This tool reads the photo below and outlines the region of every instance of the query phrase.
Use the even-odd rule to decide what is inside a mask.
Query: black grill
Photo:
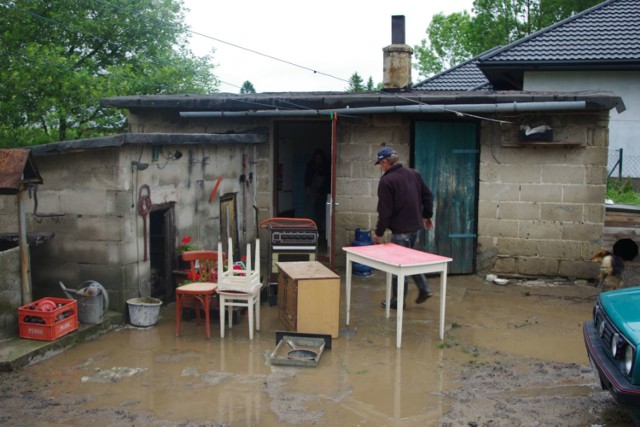
[[[275,263],[281,261],[311,261],[316,259],[318,244],[318,233],[316,224],[313,220],[302,218],[272,218],[262,222],[261,227],[269,230],[269,243],[267,265],[267,282],[268,300],[270,305],[277,305],[277,278],[278,270]]]

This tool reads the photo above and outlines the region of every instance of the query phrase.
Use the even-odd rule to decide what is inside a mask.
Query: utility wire
[[[349,81],[331,74],[316,70],[312,68],[291,62],[291,61],[286,60],[248,48],[210,36],[192,30],[188,30],[190,33],[212,40],[255,54],[277,61],[312,72],[315,74],[323,75],[341,81],[349,83]]]
[[[318,74],[326,76],[343,82],[350,83],[350,81],[321,71],[267,54],[251,49],[211,36],[202,33],[187,29],[189,33],[225,44],[258,55]],[[106,43],[110,42],[103,38],[84,31],[75,27],[53,19],[47,18],[16,6],[14,4],[2,2],[0,5],[10,7],[33,16],[37,18],[57,24],[89,36]],[[452,113],[459,117],[464,117],[464,116],[501,123],[512,123],[507,121],[489,118],[461,112],[443,107],[443,111]],[[146,16],[139,12],[110,3],[103,0],[93,0],[92,1],[109,6],[115,9],[124,10],[135,15]],[[388,95],[391,94],[400,99],[421,105],[428,105],[421,101],[401,96],[397,93],[380,91],[376,93]],[[303,106],[273,97],[272,99],[278,102],[288,103],[302,109],[315,110],[312,108]],[[243,102],[265,107],[273,107],[273,105],[248,101],[241,101]],[[242,89],[241,87],[230,83],[217,80],[222,83]],[[160,20],[155,20],[159,23],[164,23]]]

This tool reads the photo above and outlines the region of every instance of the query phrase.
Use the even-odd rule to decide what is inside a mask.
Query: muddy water
[[[25,413],[18,398],[1,403],[7,424],[76,425],[80,422],[102,425],[356,425],[378,426],[453,425],[492,419],[495,425],[513,425],[513,420],[544,421],[544,415],[526,405],[530,400],[537,409],[541,395],[550,396],[544,410],[571,426],[598,423],[605,415],[583,409],[599,404],[603,411],[615,411],[615,405],[599,387],[588,367],[581,331],[582,322],[590,317],[596,290],[583,286],[553,286],[547,283],[522,284],[499,287],[469,275],[449,278],[445,341],[438,338],[438,280],[431,280],[437,297],[421,305],[414,304],[415,288],[411,288],[404,316],[402,350],[395,347],[396,318],[385,319],[379,304],[384,294],[384,278],[381,274],[356,279],[353,287],[351,323],[322,355],[318,367],[279,366],[270,364],[270,354],[275,348],[275,331],[283,328],[277,317],[277,307],[262,306],[262,328],[250,342],[245,318],[220,340],[217,320],[212,325],[212,340],[205,340],[203,325],[183,321],[182,336],[176,338],[174,306],[163,307],[158,325],[145,329],[123,327],[23,370],[34,392],[46,394],[49,404],[45,411]],[[516,396],[518,400],[501,411],[499,403]],[[345,326],[342,306],[341,327]],[[573,418],[564,416],[568,410]]]

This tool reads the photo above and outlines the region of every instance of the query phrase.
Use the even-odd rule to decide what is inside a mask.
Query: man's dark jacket
[[[378,187],[378,220],[375,232],[376,236],[382,236],[388,227],[394,234],[415,232],[424,228],[423,220],[433,216],[433,195],[430,189],[424,182],[418,172],[413,169],[404,167],[401,163],[397,163],[387,170],[380,179]]]

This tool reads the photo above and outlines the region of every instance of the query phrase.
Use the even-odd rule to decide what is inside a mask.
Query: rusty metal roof
[[[16,194],[23,189],[26,184],[42,184],[43,181],[32,157],[29,149],[0,149],[0,194]]]

